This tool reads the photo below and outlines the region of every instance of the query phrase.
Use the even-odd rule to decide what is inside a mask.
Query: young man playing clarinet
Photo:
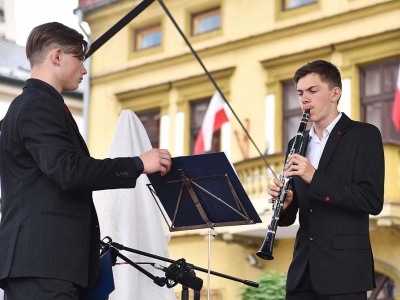
[[[300,226],[296,236],[293,257],[287,276],[286,299],[291,300],[367,300],[367,291],[375,288],[373,256],[369,236],[369,215],[376,215],[381,212],[383,205],[384,183],[384,155],[381,135],[378,129],[370,124],[353,121],[343,113],[339,112],[337,107],[341,94],[341,76],[337,67],[327,61],[317,60],[304,65],[295,72],[294,81],[302,110],[310,110],[309,122],[313,122],[311,129],[305,133],[302,153],[292,155],[288,158],[284,171],[284,177],[293,177],[292,190],[288,192],[279,221],[279,226],[288,226],[294,223],[298,212]],[[282,184],[278,179],[274,179],[274,184],[270,184],[268,192],[271,197],[270,202],[278,195]],[[289,144],[289,150],[293,139]]]

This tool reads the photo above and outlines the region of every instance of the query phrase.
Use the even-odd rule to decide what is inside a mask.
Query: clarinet
[[[255,254],[259,257],[266,260],[273,260],[274,258],[272,254],[275,237],[278,224],[279,217],[281,213],[284,203],[287,192],[292,188],[289,182],[292,178],[284,178],[283,174],[284,169],[279,176],[279,180],[283,183],[283,185],[277,197],[274,199],[272,208],[274,212],[265,238],[260,250]],[[285,165],[287,164],[288,160],[291,155],[300,153],[303,145],[303,141],[304,133],[306,129],[310,113],[310,110],[304,110],[301,121],[296,135],[290,151],[289,152],[286,160]]]

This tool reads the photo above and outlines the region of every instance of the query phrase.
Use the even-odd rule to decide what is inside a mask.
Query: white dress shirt
[[[312,126],[309,133],[309,144],[308,144],[306,156],[309,160],[315,169],[318,169],[319,162],[327,141],[331,132],[336,124],[338,122],[342,115],[341,111],[336,118],[325,128],[323,132],[323,136],[321,140],[319,138],[315,132],[314,125],[312,125]]]

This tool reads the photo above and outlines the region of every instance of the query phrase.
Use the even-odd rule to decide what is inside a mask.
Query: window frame
[[[156,23],[158,24],[153,24],[145,27],[137,28],[134,31],[134,52],[146,51],[146,50],[158,47],[162,45],[162,24],[160,23]],[[143,37],[147,35],[159,31],[161,36],[159,45],[157,44],[144,48],[140,47],[143,41]]]
[[[318,3],[318,0],[312,0],[309,2],[304,3],[299,5],[290,7],[290,1],[292,0],[281,0],[282,2],[282,11],[286,11],[290,10],[295,9],[309,5],[315,4]]]
[[[375,104],[379,104],[380,110],[380,124],[375,124],[381,132],[383,143],[387,143],[400,145],[400,133],[396,131],[391,116],[395,92],[396,91],[397,79],[396,74],[393,80],[393,89],[385,92],[384,89],[385,79],[384,75],[385,69],[393,67],[397,75],[400,62],[397,58],[396,60],[392,60],[366,65],[359,68],[360,84],[360,120],[363,122],[368,122],[367,107]],[[365,95],[366,84],[365,73],[374,70],[379,70],[380,77],[379,80],[380,93],[368,96]]]
[[[193,155],[194,153],[194,146],[202,125],[196,126],[193,123],[194,119],[195,106],[197,105],[201,105],[205,103],[207,103],[202,117],[201,120],[204,120],[205,115],[212,96],[204,98],[190,101],[190,154]],[[210,152],[220,152],[221,150],[222,143],[221,142],[221,129],[220,129],[213,133],[212,142],[212,144]]]
[[[317,0],[314,2],[304,5],[289,9],[284,9],[284,4],[283,0],[275,0],[275,20],[278,21],[296,18],[313,12],[320,11],[322,10],[321,4],[321,0]]]
[[[298,122],[294,130],[297,131],[302,115],[302,111],[299,103],[296,108],[290,108],[288,104],[289,104],[289,100],[288,96],[292,91],[289,90],[289,86],[295,87],[293,81],[289,80],[281,81],[282,89],[282,120],[283,118],[282,127],[282,149],[287,149],[288,144],[291,139],[295,136],[296,132],[295,131],[293,136],[289,136],[290,128],[288,128],[288,120],[294,117],[298,117]],[[308,123],[306,130],[310,129],[312,124]]]
[[[161,119],[161,109],[157,108],[153,108],[155,109],[150,109],[145,111],[137,112],[136,114],[138,118],[139,118],[143,125],[149,138],[151,144],[153,148],[159,148],[160,146],[160,141]],[[158,127],[156,130],[157,134],[151,134],[152,131],[153,117],[158,115]],[[142,121],[142,117],[148,117],[147,123]]]
[[[193,37],[212,32],[215,32],[221,30],[222,24],[222,20],[221,7],[217,6],[212,8],[198,12],[192,13],[190,18],[191,26],[190,33],[191,31],[191,36]],[[219,15],[220,17],[220,23],[218,28],[214,28],[206,31],[198,32],[199,22],[199,21],[208,17],[212,16],[214,15]]]

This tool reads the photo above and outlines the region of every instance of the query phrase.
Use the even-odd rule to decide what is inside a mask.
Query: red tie
[[[64,108],[71,118],[76,127],[78,128],[77,124],[72,115],[69,109],[65,103],[64,104]]]

